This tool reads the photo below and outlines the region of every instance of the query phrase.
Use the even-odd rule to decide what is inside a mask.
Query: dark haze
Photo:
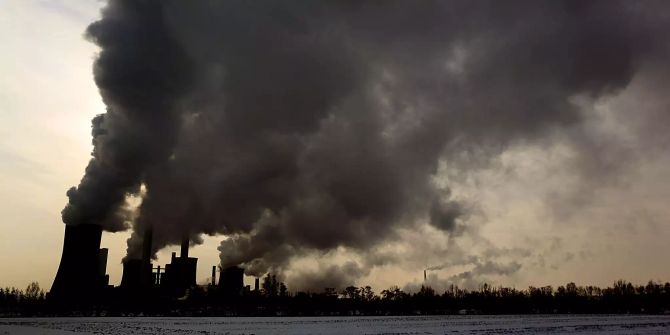
[[[435,180],[439,162],[458,165],[464,152],[492,158],[517,141],[535,141],[581,123],[585,115],[572,98],[580,96],[597,101],[624,89],[638,70],[668,56],[668,23],[660,14],[670,9],[667,2],[635,1],[182,1],[111,0],[99,20],[88,27],[87,37],[102,48],[94,67],[95,79],[108,110],[93,120],[93,157],[79,186],[68,191],[69,202],[62,213],[65,224],[101,223],[106,231],[134,230],[128,245],[129,256],[138,256],[144,227],[153,226],[154,251],[179,242],[186,233],[198,244],[201,234],[226,234],[220,248],[222,266],[242,264],[249,275],[284,270],[295,256],[347,247],[366,256],[366,251],[396,237],[397,229],[425,222],[448,233],[467,222],[468,207],[452,196],[449,187]],[[368,273],[369,267],[348,263],[341,267],[348,282]],[[124,199],[141,193],[143,198],[137,218],[132,222]],[[482,260],[475,271],[487,271],[496,264]],[[493,270],[515,271],[521,266],[511,262],[509,268]]]

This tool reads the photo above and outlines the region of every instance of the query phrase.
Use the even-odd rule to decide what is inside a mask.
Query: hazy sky
[[[286,276],[300,286],[300,277],[337,271],[362,272],[357,267],[366,266],[373,255],[394,260],[376,262],[355,284],[371,284],[379,290],[393,284],[415,286],[421,283],[423,268],[431,268],[428,279],[436,288],[451,282],[467,286],[485,281],[519,287],[567,283],[607,285],[620,278],[638,282],[670,279],[667,257],[670,253],[670,158],[668,112],[670,98],[661,87],[668,87],[667,63],[638,69],[624,88],[600,100],[578,95],[570,97],[569,103],[581,113],[582,122],[531,139],[525,138],[510,141],[499,153],[480,158],[475,150],[443,159],[432,181],[437,185],[447,185],[451,197],[467,208],[467,216],[460,218],[460,228],[446,232],[427,224],[397,227],[396,235],[362,255],[361,251],[344,245],[325,252],[300,254],[286,269]],[[87,26],[100,17],[101,1],[72,1],[0,0],[0,74],[0,225],[0,285],[24,287],[31,281],[38,281],[43,288],[50,288],[60,257],[64,227],[60,213],[67,201],[66,190],[80,181],[91,152],[91,118],[106,111],[93,79],[92,68],[98,47],[82,38]],[[119,284],[122,259],[130,232],[104,233],[102,246],[110,249],[108,268],[112,284]],[[218,245],[224,237],[209,236],[190,253],[199,258],[198,282],[207,281],[211,266],[219,262]],[[445,67],[456,72],[467,70],[468,53],[455,50]],[[159,263],[164,264],[176,247],[170,246],[159,252]]]

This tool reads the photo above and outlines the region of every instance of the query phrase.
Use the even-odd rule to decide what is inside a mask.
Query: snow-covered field
[[[378,317],[292,317],[242,318],[52,318],[0,319],[0,335],[9,334],[165,334],[544,334],[548,333],[569,334],[670,334],[670,316],[628,316],[624,315],[602,316],[542,315],[538,316],[450,316]]]

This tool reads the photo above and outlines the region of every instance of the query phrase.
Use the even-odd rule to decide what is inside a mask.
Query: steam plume
[[[109,231],[125,229],[121,208],[125,197],[145,185],[146,191],[133,231],[140,234],[145,226],[154,226],[154,250],[177,243],[187,233],[196,244],[201,234],[227,234],[220,247],[222,266],[245,264],[248,273],[260,274],[271,269],[281,271],[295,255],[344,247],[363,252],[397,236],[397,229],[425,222],[447,233],[466,222],[467,206],[451,195],[449,187],[434,180],[440,163],[459,164],[463,155],[493,157],[517,141],[541,141],[547,134],[580,124],[584,116],[573,97],[606,98],[625,88],[638,69],[667,51],[660,39],[666,26],[655,13],[668,5],[662,2],[590,1],[509,1],[420,1],[348,2],[334,1],[110,1],[101,20],[89,26],[87,34],[102,49],[94,69],[96,80],[109,111],[93,120],[94,153],[80,185],[67,192],[70,200],[63,213],[65,223],[99,222]],[[141,235],[134,234],[129,243],[129,255],[138,255]]]

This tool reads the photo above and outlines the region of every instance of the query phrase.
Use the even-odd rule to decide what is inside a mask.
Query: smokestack
[[[153,232],[151,228],[146,228],[143,238],[142,253],[141,265],[140,272],[140,282],[142,286],[147,286],[151,285],[152,281],[151,279],[152,275],[152,268],[151,264],[152,248]]]
[[[142,261],[145,265],[146,264],[150,263],[152,252],[152,245],[153,233],[151,228],[147,228],[145,231],[143,238],[142,253]]]
[[[426,270],[423,271],[424,277],[424,283],[427,279]]]
[[[212,268],[212,276],[211,278],[213,287],[215,284],[216,286],[216,268],[218,267],[214,266]]]
[[[256,276],[254,286],[254,290],[258,292],[259,290],[259,278],[257,277]]]
[[[183,258],[188,258],[189,256],[189,238],[188,236],[184,236],[182,239],[181,246],[181,252],[180,257]]]

